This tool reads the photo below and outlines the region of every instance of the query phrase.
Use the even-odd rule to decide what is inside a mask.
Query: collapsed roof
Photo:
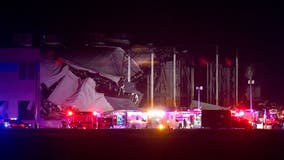
[[[119,47],[103,46],[97,46],[88,50],[74,51],[66,52],[61,55],[63,58],[68,60],[75,64],[84,68],[92,70],[92,71],[110,75],[114,76],[127,77],[127,54],[123,49]],[[131,75],[135,75],[137,73],[142,71],[137,63],[132,59],[131,60]]]
[[[121,109],[137,109],[137,106],[128,98],[107,97],[104,93],[100,93],[96,91],[97,84],[94,77],[103,77],[105,80],[114,82],[117,86],[121,79],[127,77],[127,63],[127,59],[125,51],[118,47],[96,47],[92,50],[76,52],[77,51],[61,53],[60,56],[60,64],[51,59],[42,59],[41,63],[40,80],[41,84],[43,84],[48,88],[56,84],[56,86],[47,98],[47,100],[58,106],[72,106],[82,111],[94,111],[103,112]],[[131,58],[131,75],[135,75],[137,73],[142,71],[136,62]],[[135,89],[135,87],[132,87],[133,93],[138,93]],[[75,69],[77,73],[74,72]]]

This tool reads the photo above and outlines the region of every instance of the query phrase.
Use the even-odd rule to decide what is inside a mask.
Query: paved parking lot
[[[207,159],[271,159],[282,156],[282,147],[284,143],[284,134],[283,130],[208,130],[204,129],[184,130],[119,130],[115,129],[111,130],[74,130],[43,129],[39,130],[4,130],[0,131],[1,155],[0,159],[17,159],[21,158],[28,159],[90,159],[99,159],[99,157],[120,159],[188,159],[190,158]]]

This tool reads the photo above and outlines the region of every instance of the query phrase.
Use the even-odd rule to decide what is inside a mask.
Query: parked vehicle
[[[257,120],[257,115],[255,110],[251,111],[250,109],[246,109],[244,110],[241,109],[237,110],[231,110],[231,127],[234,128],[238,128],[251,129],[256,128]]]
[[[101,129],[110,129],[114,128],[114,126],[113,121],[114,121],[113,117],[99,117],[98,120],[98,127],[96,128]]]
[[[9,128],[22,129],[33,128],[32,125],[21,120],[14,118],[10,118],[12,119],[2,120],[0,124],[1,124],[1,128]]]
[[[276,109],[269,109],[271,110],[267,110],[269,111],[264,113],[267,113],[265,114],[264,123],[265,126],[269,126],[267,125],[271,126],[272,129],[281,129],[283,126],[283,118],[281,118],[281,116]]]
[[[66,115],[62,123],[63,128],[83,129],[96,129],[98,126],[97,121],[98,113],[96,112],[74,112],[70,110],[68,111],[67,111]]]

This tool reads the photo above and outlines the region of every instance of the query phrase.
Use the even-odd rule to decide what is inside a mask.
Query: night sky
[[[123,3],[120,1],[115,3],[109,2],[101,3],[81,3],[77,2],[73,4],[69,1],[59,3],[47,4],[40,2],[28,4],[20,4],[5,6],[1,6],[0,15],[0,43],[3,48],[12,40],[11,35],[15,32],[31,32],[35,34],[46,32],[60,33],[72,37],[73,40],[83,34],[90,32],[102,32],[110,34],[119,32],[130,33],[132,35],[132,41],[141,42],[148,42],[152,41],[156,44],[165,45],[175,45],[189,48],[192,53],[214,57],[215,45],[220,45],[220,55],[223,56],[233,57],[235,53],[235,48],[239,48],[240,61],[240,65],[254,64],[260,67],[255,70],[256,77],[256,83],[261,81],[262,95],[273,100],[282,101],[284,95],[283,90],[284,70],[282,69],[284,48],[283,39],[284,34],[283,30],[284,26],[283,15],[284,10],[276,5],[272,6],[266,5],[258,6],[253,4],[249,6],[245,5],[233,5],[229,6],[205,4],[199,5],[195,5],[171,3],[166,2],[154,3],[131,2]]]

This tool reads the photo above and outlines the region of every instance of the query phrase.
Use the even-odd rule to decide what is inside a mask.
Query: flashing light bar
[[[237,117],[239,117],[244,116],[245,112],[243,111],[239,111],[231,110],[231,114],[232,114]]]
[[[133,111],[128,111],[127,114],[129,116],[145,116],[145,113],[139,111],[135,111],[131,112]]]
[[[68,116],[72,116],[73,114],[73,112],[72,111],[68,111],[67,114]]]
[[[231,110],[231,113],[236,113],[236,111],[235,110]]]
[[[93,113],[94,116],[97,116],[99,113],[95,111]]]
[[[243,116],[244,114],[243,110],[242,112],[241,110],[239,113],[239,116]]]
[[[9,124],[8,122],[4,122],[4,127],[7,128],[8,128]]]
[[[165,114],[165,111],[153,110],[151,111],[149,111],[148,114],[150,116],[158,116],[162,117],[165,116],[166,112]]]
[[[158,129],[162,130],[163,128],[164,130],[164,125],[162,124],[161,123],[158,127]]]
[[[194,109],[193,110],[193,111],[197,111],[198,112],[202,110],[197,108],[196,108]]]

